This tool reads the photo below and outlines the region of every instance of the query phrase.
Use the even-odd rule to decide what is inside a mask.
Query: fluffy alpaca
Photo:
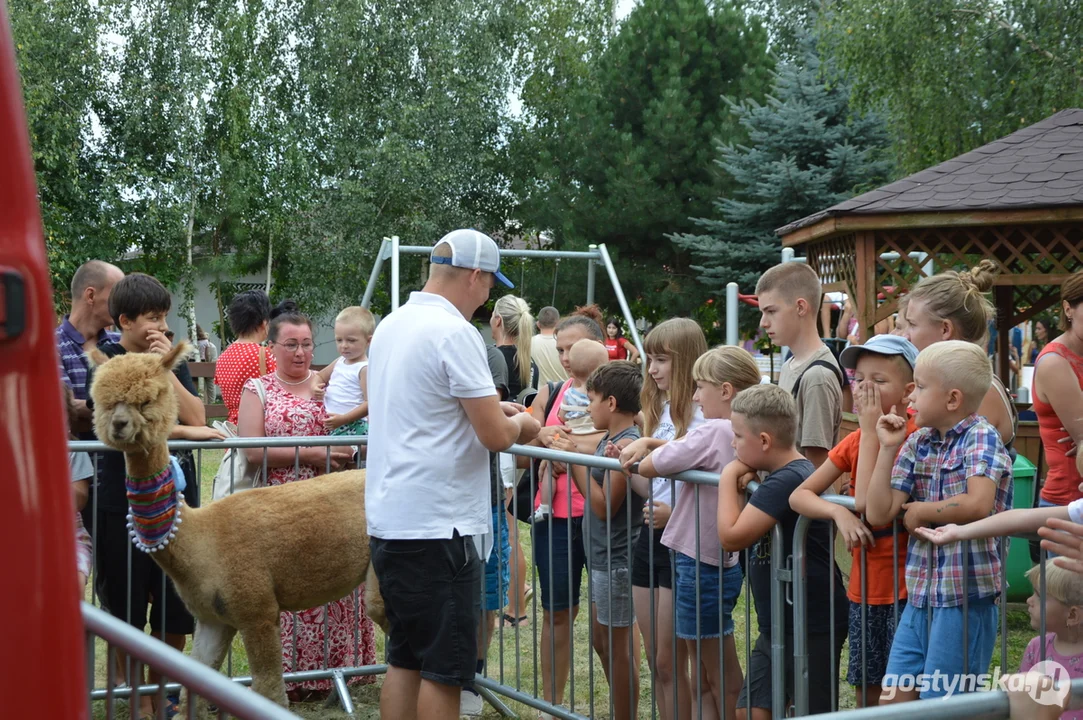
[[[125,453],[133,542],[152,556],[174,582],[178,594],[197,621],[192,657],[218,670],[237,631],[241,633],[253,677],[253,689],[279,704],[288,705],[282,673],[279,612],[309,609],[348,595],[365,580],[369,616],[387,631],[382,601],[371,565],[364,507],[365,471],[338,472],[317,479],[238,493],[199,509],[185,506],[172,483],[166,439],[177,418],[177,401],[168,374],[185,355],[188,344],[180,343],[165,355],[127,354],[109,360],[96,349],[91,355],[97,366],[91,391],[95,405],[94,422],[98,437],[106,444]]]

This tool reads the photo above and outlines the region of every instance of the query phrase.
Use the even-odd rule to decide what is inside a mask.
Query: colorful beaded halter
[[[174,465],[171,461],[166,467],[154,476],[143,478],[135,478],[126,474],[126,486],[130,509],[127,519],[129,533],[135,546],[144,552],[152,553],[164,548],[175,535],[182,521],[181,516],[182,496],[176,490],[174,478]]]

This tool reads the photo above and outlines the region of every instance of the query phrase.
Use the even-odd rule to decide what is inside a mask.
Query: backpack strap
[[[838,366],[825,360],[818,360],[811,363],[802,373],[798,378],[792,390],[793,397],[797,399],[800,391],[801,383],[806,373],[815,367],[824,367],[830,369],[838,381],[841,389],[845,389],[848,384],[847,379],[845,375]]]
[[[556,397],[559,391],[563,385],[565,381],[549,381],[547,385],[549,393],[544,412],[543,427],[545,422],[547,420],[555,403]]]

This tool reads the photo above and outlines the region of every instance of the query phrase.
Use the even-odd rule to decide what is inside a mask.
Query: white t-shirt
[[[673,490],[669,478],[657,477],[652,480],[653,497],[656,501],[664,503],[673,507],[683,485],[682,481],[672,481]],[[670,441],[676,439],[676,428],[672,420],[669,401],[664,404],[658,425],[652,434],[652,438]],[[687,431],[697,428],[706,422],[700,407],[696,405],[693,417]]]
[[[479,440],[459,400],[497,395],[481,335],[446,298],[430,293],[413,292],[408,302],[385,318],[377,328],[371,344],[369,367],[369,407],[370,431],[367,464],[366,509],[369,536],[385,539],[449,539],[457,531],[463,536],[487,534],[491,523],[489,453]]]
[[[1069,515],[1072,522],[1078,524],[1083,524],[1083,499],[1079,499],[1071,502],[1068,506]]]
[[[349,364],[340,357],[333,368],[325,391],[324,402],[326,411],[330,414],[343,414],[351,411],[365,401],[364,394],[361,389],[360,380],[360,371],[368,365],[370,361],[365,360]]]
[[[71,481],[74,482],[94,477],[94,468],[89,454],[85,452],[69,452],[69,464],[71,475]]]

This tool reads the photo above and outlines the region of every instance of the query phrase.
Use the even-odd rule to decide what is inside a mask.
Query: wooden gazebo
[[[1008,379],[1010,328],[1056,305],[1064,278],[1083,266],[1083,109],[1069,109],[965,154],[787,225],[777,231],[785,246],[803,249],[808,263],[823,278],[825,290],[845,291],[853,298],[862,338],[867,337],[876,323],[894,313],[898,296],[930,272],[971,267],[987,257],[1001,267],[994,289],[998,328],[999,376]]]

